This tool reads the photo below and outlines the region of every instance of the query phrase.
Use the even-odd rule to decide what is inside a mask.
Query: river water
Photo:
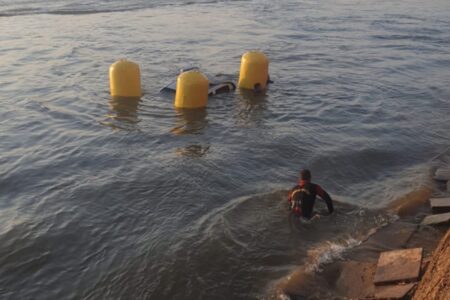
[[[270,1],[117,1],[5,1],[1,0],[0,17],[0,290],[0,299],[250,299],[271,297],[275,284],[299,266],[317,267],[366,238],[368,233],[395,218],[383,210],[389,203],[429,181],[430,160],[450,146],[450,4],[447,0],[415,1],[302,0]],[[206,111],[180,112],[173,109],[173,95],[158,91],[176,77],[181,67],[196,66],[215,80],[237,80],[241,55],[252,48],[264,51],[270,60],[270,75],[274,82],[263,96],[238,91],[211,97]],[[295,184],[300,168],[310,167],[314,179],[334,197],[336,215],[305,224],[289,217],[286,205],[286,191]],[[108,66],[119,58],[127,58],[140,64],[144,94],[140,101],[123,103],[109,99]]]

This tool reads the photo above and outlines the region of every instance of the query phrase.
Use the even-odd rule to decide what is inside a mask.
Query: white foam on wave
[[[367,233],[360,237],[348,236],[343,238],[339,241],[325,241],[317,246],[307,251],[307,260],[305,264],[305,270],[308,272],[320,272],[322,265],[333,262],[334,260],[343,259],[342,255],[348,250],[360,245],[367,240],[380,229],[394,222],[400,218],[396,215],[389,215],[379,215],[375,217],[377,219],[375,223],[376,227],[371,228]]]
[[[289,295],[286,292],[286,287],[290,286],[292,282],[296,283],[299,279],[304,280],[308,278],[313,278],[313,273],[320,272],[322,271],[321,266],[332,262],[338,259],[342,259],[345,252],[346,251],[361,244],[377,231],[381,227],[377,227],[369,231],[366,236],[360,239],[350,236],[344,238],[340,241],[326,241],[307,251],[307,258],[304,265],[295,269],[291,273],[280,280],[274,286],[270,299],[285,300],[291,299]]]
[[[315,271],[321,271],[320,267],[324,264],[329,263],[337,259],[342,259],[342,255],[345,251],[361,244],[364,241],[349,237],[340,243],[327,241],[314,248],[307,251],[308,259],[307,263],[305,265],[305,269],[310,272]]]
[[[288,295],[284,294],[280,294],[279,297],[280,300],[290,300],[291,299]]]

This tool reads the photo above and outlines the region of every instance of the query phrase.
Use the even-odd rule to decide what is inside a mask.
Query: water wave
[[[7,17],[42,14],[61,15],[80,15],[106,13],[123,12],[143,9],[154,8],[169,6],[183,6],[195,4],[211,4],[223,2],[233,2],[233,0],[196,0],[192,1],[182,0],[160,1],[156,0],[155,1],[135,0],[126,2],[114,0],[115,1],[86,1],[80,4],[78,1],[72,2],[69,0],[52,1],[42,0],[37,2],[39,3],[23,0],[21,1],[16,1],[13,3],[6,1],[7,3],[0,2],[2,9],[0,9],[0,17]],[[234,0],[234,2],[239,1],[243,1],[241,0]]]
[[[0,85],[1,92],[0,219],[4,225],[0,231],[0,285],[6,287],[5,297],[16,299],[115,298],[196,299],[238,299],[263,298],[270,286],[300,266],[316,269],[343,256],[375,228],[390,222],[392,213],[412,218],[417,205],[406,209],[404,195],[421,203],[431,188],[436,193],[430,169],[450,161],[446,155],[439,161],[430,159],[449,147],[448,96],[450,92],[448,57],[450,27],[447,1],[380,2],[342,1],[334,2],[291,0],[281,1],[127,1],[0,1],[0,14],[12,16],[2,19]],[[173,94],[158,93],[164,85],[174,80],[183,66],[196,65],[213,79],[238,81],[240,54],[249,49],[262,49],[270,59],[270,76],[275,81],[264,94],[256,95],[239,91],[210,97],[206,110],[189,113],[173,109]],[[336,215],[306,223],[287,216],[286,191],[297,181],[300,168],[310,167],[314,180],[332,195],[337,207]],[[116,101],[108,93],[108,66],[121,57],[140,63],[144,95],[137,101]],[[319,211],[327,207],[319,200],[316,207]]]

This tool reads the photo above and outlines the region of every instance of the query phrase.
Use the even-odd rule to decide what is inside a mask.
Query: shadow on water
[[[177,135],[192,134],[201,134],[203,130],[207,127],[208,123],[207,116],[207,112],[206,108],[184,109],[176,108],[177,115],[176,116],[176,123],[175,127],[171,129],[171,132]]]

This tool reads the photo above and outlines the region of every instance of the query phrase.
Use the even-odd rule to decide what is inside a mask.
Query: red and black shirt
[[[300,208],[300,212],[303,217],[307,218],[311,218],[312,216],[315,200],[317,195],[323,199],[326,203],[330,214],[334,211],[332,200],[328,193],[320,186],[309,181],[305,180],[300,180],[298,184],[289,191],[288,200],[291,206],[296,206]]]

